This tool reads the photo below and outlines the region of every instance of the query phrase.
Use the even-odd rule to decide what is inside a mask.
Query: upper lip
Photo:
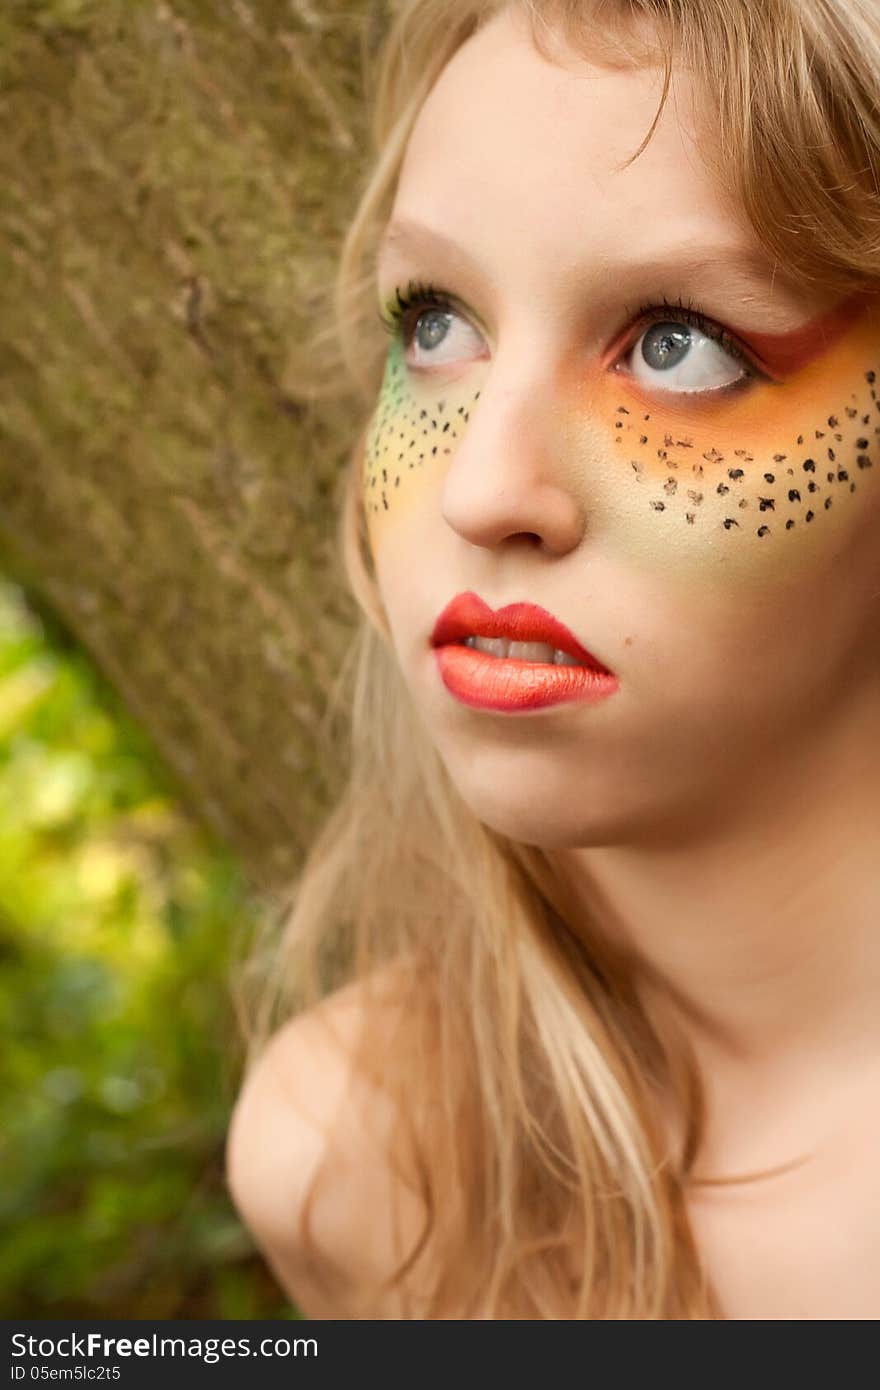
[[[476,593],[469,591],[455,596],[437,618],[430,639],[433,647],[460,641],[470,635],[507,639],[511,641],[546,643],[594,669],[611,674],[607,667],[582,646],[567,627],[542,607],[527,603],[512,603],[493,611]]]

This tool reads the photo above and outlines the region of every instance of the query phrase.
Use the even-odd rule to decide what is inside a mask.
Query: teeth
[[[511,642],[506,639],[477,636],[472,635],[464,638],[464,645],[484,652],[498,658],[512,658],[547,664],[568,665],[579,666],[583,664],[568,654],[553,648],[549,644],[534,642]]]
[[[471,642],[475,648],[496,657],[505,658],[509,655],[510,642],[506,639],[496,638],[474,637]]]

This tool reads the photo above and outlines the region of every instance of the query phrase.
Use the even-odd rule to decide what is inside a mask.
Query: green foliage
[[[0,584],[0,1027],[5,1042],[0,1061],[0,1226],[7,1235],[0,1249],[0,1306],[7,1317],[259,1317],[292,1315],[235,1216],[223,1182],[223,1145],[240,1064],[229,997],[229,975],[257,923],[259,909],[234,861],[180,811],[154,750],[85,657],[46,612],[34,610],[12,584]]]

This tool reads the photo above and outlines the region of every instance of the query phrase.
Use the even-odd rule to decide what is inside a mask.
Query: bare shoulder
[[[368,989],[360,983],[346,987],[278,1030],[247,1074],[233,1110],[226,1149],[227,1184],[236,1207],[289,1297],[309,1317],[345,1317],[352,1302],[389,1275],[417,1233],[421,1219],[421,1204],[390,1158],[398,1120],[390,1098],[356,1063],[364,1026],[392,1047],[402,1005],[396,978],[390,974]],[[399,1316],[393,1300],[381,1310],[384,1316]]]

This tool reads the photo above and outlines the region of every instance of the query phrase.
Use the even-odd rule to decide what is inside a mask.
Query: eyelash
[[[395,290],[395,299],[386,306],[384,313],[380,312],[380,322],[385,331],[394,336],[400,335],[408,347],[418,314],[415,310],[422,312],[426,308],[435,308],[452,312],[456,311],[451,295],[430,283],[411,280],[402,294],[399,286]]]
[[[748,370],[751,375],[755,376],[760,374],[754,362],[740,343],[720,324],[706,315],[691,299],[686,302],[679,298],[675,303],[663,296],[660,300],[643,303],[632,316],[633,325],[641,330],[665,315],[675,319],[682,319],[690,326],[696,328],[707,337],[717,342],[721,348]],[[639,335],[638,333],[629,343],[630,350]]]
[[[709,317],[689,299],[686,303],[680,296],[675,303],[664,296],[657,300],[645,302],[633,311],[625,307],[625,316],[632,323],[633,334],[628,336],[626,351],[631,351],[641,332],[653,322],[659,322],[665,317],[684,321],[718,343],[720,347],[743,366],[749,376],[764,379],[764,375],[738,341],[721,325]],[[395,289],[395,299],[389,303],[379,317],[383,329],[392,336],[400,336],[405,346],[409,345],[419,316],[427,307],[455,313],[459,311],[453,298],[444,290],[429,282],[410,280],[405,290]]]

